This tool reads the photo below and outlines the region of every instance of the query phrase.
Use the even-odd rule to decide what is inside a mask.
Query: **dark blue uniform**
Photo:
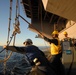
[[[40,62],[40,63],[36,68],[36,69],[39,73],[43,73],[38,75],[55,75],[55,74],[52,68],[51,69],[51,64],[50,66],[49,62],[45,56],[45,54],[37,47],[33,45],[30,46],[22,47],[15,47],[15,48],[18,52],[23,53],[27,56],[28,59],[31,64],[31,66],[35,66],[35,64],[37,64],[32,61],[36,58],[39,60],[36,62]]]

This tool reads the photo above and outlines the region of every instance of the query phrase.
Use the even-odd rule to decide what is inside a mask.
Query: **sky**
[[[1,46],[6,45],[7,45],[8,31],[9,19],[10,15],[9,17],[10,13],[10,0],[0,0],[0,44]],[[20,18],[19,19],[20,25],[20,29],[21,33],[16,35],[15,45],[18,46],[23,46],[23,42],[28,38],[32,39],[34,45],[39,46],[46,46],[47,44],[44,40],[39,38],[35,38],[35,35],[36,37],[37,33],[33,32],[28,29],[28,25],[25,21]],[[10,32],[10,36],[9,37],[13,36],[12,35],[12,31],[13,33],[14,27],[13,26],[15,22],[16,12],[16,0],[13,0],[12,5],[12,9],[11,13],[12,11],[11,17]],[[20,4],[19,9],[20,7],[20,12],[19,10],[20,15],[26,19],[27,21],[31,23],[31,19],[27,17],[25,13],[24,12],[23,6]],[[13,45],[13,38],[10,44],[11,45]],[[9,39],[10,41],[10,38]]]

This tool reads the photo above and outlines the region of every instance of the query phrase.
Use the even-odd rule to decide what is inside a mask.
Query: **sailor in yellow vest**
[[[51,57],[50,62],[56,71],[57,73],[57,75],[65,75],[64,69],[61,61],[62,53],[60,42],[59,38],[58,37],[59,33],[58,35],[58,31],[54,30],[56,31],[53,31],[52,35],[52,39],[50,39],[46,37],[44,37],[44,41],[45,40],[50,43],[50,49]]]

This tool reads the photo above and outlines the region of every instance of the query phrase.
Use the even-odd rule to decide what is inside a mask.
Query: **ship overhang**
[[[60,16],[70,20],[72,20],[76,22],[76,0],[71,1],[73,0],[42,0],[45,10],[51,13],[53,13]]]
[[[29,26],[30,30],[34,31],[38,33],[42,33],[44,35],[48,37],[50,37],[52,32],[54,32],[52,31],[56,29],[60,32],[62,29],[66,28],[67,19],[57,15],[53,13],[51,13],[45,10],[43,5],[42,0],[22,0],[23,8],[24,6],[24,11],[27,17],[31,19],[31,24],[34,26]]]

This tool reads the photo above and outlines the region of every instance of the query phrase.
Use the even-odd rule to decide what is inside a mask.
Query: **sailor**
[[[62,34],[64,34],[64,37],[61,41],[62,48],[63,52],[65,51],[69,53],[70,55],[72,51],[71,50],[73,49],[73,45],[74,47],[76,43],[74,38],[72,38],[68,37],[68,33],[66,31]]]
[[[65,75],[64,67],[63,66],[61,60],[62,56],[62,52],[59,38],[58,37],[58,31],[56,30],[54,31],[53,31],[52,35],[52,39],[46,38],[48,37],[43,36],[44,40],[47,40],[45,41],[49,42],[50,46],[50,50],[51,56],[50,62],[53,66],[57,73],[57,75]]]
[[[28,73],[31,73],[31,75],[34,75],[36,72],[36,75],[55,75],[54,71],[49,67],[49,62],[45,56],[45,55],[39,48],[34,45],[33,44],[32,40],[30,39],[26,39],[24,43],[22,43],[26,46],[24,47],[10,46],[4,46],[2,47],[8,50],[12,50],[10,51],[21,53],[25,55],[26,55],[26,56],[32,67],[31,71]],[[29,75],[30,74],[28,74],[28,75]]]

